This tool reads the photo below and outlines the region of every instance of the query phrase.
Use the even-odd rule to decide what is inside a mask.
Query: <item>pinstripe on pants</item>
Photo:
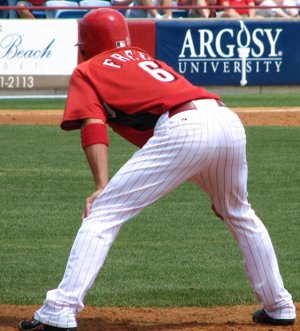
[[[226,107],[219,107],[215,100],[199,100],[194,102],[198,109],[182,112],[170,118],[166,112],[161,116],[156,125],[154,135],[143,148],[136,152],[132,157],[115,175],[93,205],[90,216],[84,220],[74,242],[63,279],[58,288],[48,292],[44,304],[35,314],[36,319],[46,324],[61,327],[76,327],[76,313],[83,309],[84,296],[92,285],[122,224],[136,215],[147,206],[166,194],[186,180],[191,180],[204,190],[210,197],[218,213],[222,215],[226,224],[238,243],[244,258],[245,269],[257,296],[270,316],[277,318],[295,318],[295,309],[291,296],[284,287],[271,241],[266,229],[253,210],[247,200],[247,184],[246,139],[244,129],[238,117]]]

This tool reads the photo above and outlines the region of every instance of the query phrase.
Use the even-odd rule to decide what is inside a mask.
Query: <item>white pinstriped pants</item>
[[[74,242],[63,279],[58,288],[48,292],[44,304],[35,314],[36,319],[46,324],[61,327],[76,327],[76,315],[84,306],[83,301],[87,292],[92,285],[122,224],[139,213],[143,209],[185,181],[191,179],[208,193],[217,211],[223,218],[238,243],[244,258],[245,269],[253,287],[255,293],[268,313],[275,318],[295,318],[295,309],[291,296],[284,287],[271,241],[268,232],[247,201],[247,184],[246,139],[244,129],[238,117],[226,107],[220,107],[215,100],[199,100],[194,102],[198,110],[185,111],[169,118],[167,113],[162,115],[157,122],[154,135],[143,148],[136,152],[130,160],[119,170],[93,205],[90,216],[84,220]]]

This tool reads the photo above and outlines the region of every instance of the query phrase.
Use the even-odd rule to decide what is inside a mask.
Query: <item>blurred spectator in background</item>
[[[112,5],[115,6],[129,6],[133,8],[131,9],[126,9],[122,10],[118,9],[125,17],[130,18],[146,18],[148,17],[148,13],[147,10],[139,9],[135,9],[136,6],[142,6],[139,0],[111,0]]]
[[[123,13],[125,17],[130,18],[153,18],[158,19],[167,18],[172,19],[172,9],[151,9],[145,7],[162,6],[173,6],[172,0],[132,0],[134,1],[128,0],[111,0],[113,5],[121,5],[125,6],[128,5],[132,7],[132,9],[127,10]],[[135,9],[134,6],[142,6],[146,9]]]
[[[220,15],[220,17],[224,17],[237,18],[247,17],[252,18],[257,17],[256,11],[255,7],[254,9],[255,4],[254,0],[220,0],[220,5],[225,7]],[[234,6],[239,6],[248,7],[246,8],[230,8]]]
[[[294,0],[282,0],[283,6],[288,6],[284,9],[286,13],[293,17],[298,17],[299,15],[299,9],[297,8],[293,8],[293,6],[295,6],[300,5]]]
[[[213,8],[204,8],[210,6],[214,6],[217,4],[217,0],[178,0],[178,6],[199,6],[199,8],[195,9],[191,9],[189,15],[191,17],[198,17],[205,18],[216,17],[216,10]]]
[[[148,18],[154,18],[158,19],[165,18],[171,19],[172,17],[172,9],[147,9],[148,14]],[[173,4],[172,0],[139,0],[141,5],[146,6],[173,6]]]
[[[133,6],[133,0],[111,0],[111,5],[114,6],[125,6],[123,7]],[[130,9],[116,9],[120,12],[126,17],[127,17],[129,12],[130,12]]]
[[[269,6],[270,8],[269,9],[265,8],[257,9],[257,14],[263,17],[270,17],[289,18],[297,17],[299,16],[299,12],[297,8],[288,8],[293,6],[297,5],[296,1],[292,0],[255,0],[255,2],[256,6],[260,6],[265,7]],[[281,6],[288,6],[285,8],[281,8]]]
[[[22,1],[17,1],[16,6],[23,7],[29,7],[27,8],[34,6],[44,6],[45,4],[45,0],[20,0]],[[28,19],[34,19],[36,18],[32,11],[28,9],[24,9],[20,10],[16,10],[18,17]]]

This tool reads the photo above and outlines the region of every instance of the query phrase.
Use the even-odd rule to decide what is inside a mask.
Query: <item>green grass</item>
[[[242,258],[236,244],[221,221],[217,220],[211,212],[208,198],[191,184],[185,184],[145,210],[138,216],[123,227],[96,282],[86,298],[86,304],[112,306],[182,306],[251,303],[256,302],[242,267]],[[84,199],[93,189],[93,182],[80,145],[79,132],[64,132],[54,126],[11,126],[1,125],[0,130],[1,147],[0,170],[0,262],[0,303],[21,304],[41,304],[47,290],[57,286],[62,277],[70,248],[81,221],[81,213]],[[251,203],[268,228],[272,237],[286,286],[292,293],[295,300],[300,300],[299,258],[300,244],[299,238],[300,182],[300,127],[247,127],[249,174],[249,193]],[[115,135],[111,135],[110,162],[112,175],[136,149]]]
[[[232,107],[291,107],[300,106],[300,94],[295,93],[289,94],[283,94],[280,93],[276,94],[261,94],[263,95],[258,94],[238,95],[226,95],[222,96],[222,99],[227,106]]]
[[[56,110],[63,109],[65,104],[65,99],[58,99],[60,98],[54,99],[35,99],[27,98],[25,99],[1,99],[0,106],[0,110],[2,109],[6,110],[7,109],[14,109],[19,110],[17,109],[26,110]]]
[[[258,106],[271,107],[285,107],[300,106],[300,95],[296,93],[286,94],[278,93],[280,94],[259,94],[237,95],[220,95],[223,101],[230,107],[254,107]],[[65,99],[2,99],[0,105],[0,109],[30,109],[28,110],[37,109],[64,109]]]

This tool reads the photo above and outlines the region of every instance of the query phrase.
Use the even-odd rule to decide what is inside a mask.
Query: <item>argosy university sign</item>
[[[286,84],[300,83],[300,79],[295,77],[295,71],[291,70],[292,65],[300,70],[300,61],[295,56],[296,46],[299,54],[300,49],[293,41],[296,34],[295,26],[299,32],[300,23],[292,27],[287,22],[239,21],[225,21],[219,20],[217,21],[179,22],[175,27],[174,36],[166,38],[162,41],[166,24],[159,28],[160,23],[158,23],[158,31],[157,56],[171,65],[179,72],[196,84],[209,85],[237,85]],[[168,33],[172,33],[169,29]]]
[[[282,51],[278,49],[278,40],[283,28],[269,29],[256,28],[251,33],[242,20],[240,21],[241,29],[237,32],[232,28],[225,28],[219,31],[215,35],[210,29],[198,29],[198,37],[195,41],[190,29],[187,30],[178,59],[179,65],[179,72],[183,74],[187,72],[194,73],[226,73],[241,74],[241,84],[244,85],[247,83],[246,77],[247,73],[256,72],[262,72],[267,73],[271,71],[280,72],[282,61]]]

